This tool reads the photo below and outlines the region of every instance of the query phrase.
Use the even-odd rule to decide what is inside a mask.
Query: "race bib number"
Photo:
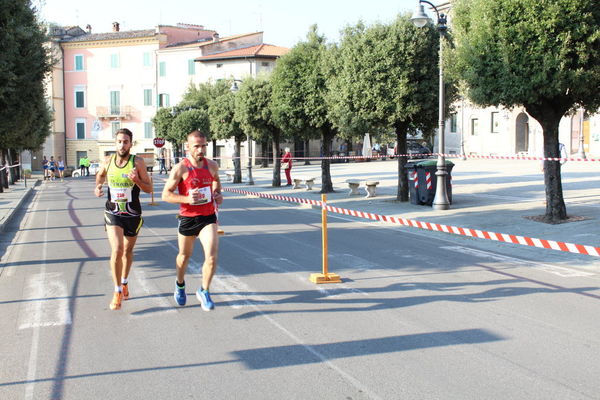
[[[118,203],[126,203],[130,201],[132,197],[132,189],[130,188],[111,188],[111,193],[113,198],[113,202]]]
[[[191,204],[193,205],[199,205],[208,203],[212,201],[211,191],[211,187],[202,187],[204,188],[193,189],[197,191],[198,195],[198,200],[195,202]]]

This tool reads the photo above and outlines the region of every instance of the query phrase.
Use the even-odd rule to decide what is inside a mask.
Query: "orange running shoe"
[[[110,304],[110,309],[113,310],[118,310],[121,308],[121,304],[123,295],[121,292],[114,292],[113,298],[111,303]]]
[[[125,300],[129,299],[129,295],[128,284],[122,284],[122,290],[123,300]]]

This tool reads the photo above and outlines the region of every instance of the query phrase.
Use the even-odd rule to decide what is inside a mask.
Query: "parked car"
[[[412,159],[425,158],[429,158],[433,152],[428,148],[413,140],[407,140],[407,150],[408,158]],[[388,147],[388,156],[393,157],[398,156],[397,147],[394,143],[393,149],[392,146]]]
[[[89,171],[90,175],[95,176],[98,171],[100,168],[100,163],[94,162],[90,164]],[[81,175],[81,170],[82,169],[78,168],[72,171],[72,177],[80,177]]]

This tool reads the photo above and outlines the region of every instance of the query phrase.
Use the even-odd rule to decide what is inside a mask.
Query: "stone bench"
[[[349,184],[350,191],[348,195],[360,195],[359,191],[358,191],[360,184],[361,181],[356,179],[349,179],[345,181]]]
[[[293,177],[294,185],[291,189],[300,189],[303,184],[305,185],[307,191],[308,190],[312,190],[313,185],[316,178],[312,177],[295,177],[294,179]]]
[[[233,182],[235,174],[235,171],[226,171],[224,172],[229,182]]]
[[[366,198],[376,197],[376,188],[379,183],[378,181],[366,181],[366,191],[367,193]]]

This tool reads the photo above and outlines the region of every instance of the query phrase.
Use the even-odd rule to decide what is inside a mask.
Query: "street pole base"
[[[154,202],[150,202],[146,205],[153,206],[157,206],[160,204],[155,202]]]
[[[336,274],[332,273],[323,274],[321,273],[312,273],[309,278],[311,282],[318,284],[329,283],[340,283],[342,282],[340,276]]]
[[[432,208],[435,210],[446,210],[450,209],[450,205],[446,203],[438,204],[433,203]]]

